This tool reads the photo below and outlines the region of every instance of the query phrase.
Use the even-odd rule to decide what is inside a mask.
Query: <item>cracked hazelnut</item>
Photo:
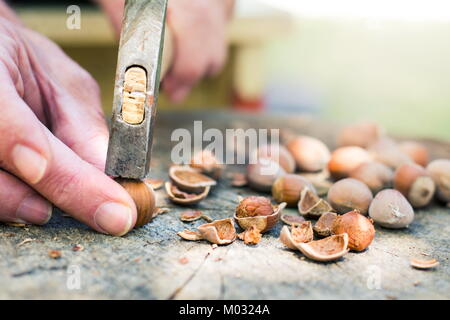
[[[402,193],[414,208],[426,206],[431,200],[435,191],[435,185],[433,180],[424,168],[414,163],[405,163],[397,168],[394,177],[394,188]]]
[[[310,221],[306,221],[300,224],[292,226],[290,232],[288,226],[283,226],[283,227],[280,233],[280,241],[284,244],[289,248],[293,250],[298,250],[297,244],[301,243],[305,243],[309,242],[313,240],[313,231],[312,226]]]
[[[352,178],[347,178],[337,182],[329,189],[328,196],[328,201],[330,204],[337,212],[342,214],[352,210],[358,210],[362,215],[367,215],[368,209],[371,202],[373,198],[372,193],[366,185],[360,181]]]
[[[428,165],[426,169],[431,176],[434,181],[436,185],[436,192],[437,198],[449,204],[450,204],[450,160],[446,159],[438,159],[433,161]]]
[[[272,195],[275,201],[279,203],[286,202],[289,207],[295,207],[300,199],[301,191],[306,187],[315,192],[314,188],[310,182],[306,179],[298,175],[294,174],[288,174],[283,176],[276,179],[272,187]]]
[[[230,244],[235,240],[236,236],[236,231],[233,222],[231,218],[225,218],[227,219],[216,220],[210,223],[204,224],[198,227],[198,232],[195,232],[187,230],[182,231],[177,233],[177,235],[186,240],[193,241],[202,240],[206,240],[212,243],[221,245]]]
[[[358,211],[354,210],[337,217],[333,222],[331,230],[333,234],[340,234],[347,233],[349,238],[348,246],[350,250],[358,251],[362,251],[366,249],[370,244],[373,240],[375,235],[375,230],[372,222],[367,218],[362,216]]]
[[[255,245],[259,243],[262,237],[262,236],[259,230],[256,226],[251,226],[251,227],[247,229],[243,232],[238,235],[239,239],[243,241],[244,241],[245,244],[248,244]]]
[[[386,189],[381,191],[376,195],[371,204],[369,210],[369,216],[378,224],[383,227],[396,229],[408,227],[408,226],[414,219],[414,211],[411,205],[399,191],[391,189]]]
[[[382,131],[376,123],[372,122],[357,122],[359,123],[352,124],[345,127],[338,133],[337,143],[339,147],[348,146],[356,146],[360,147],[365,148],[369,145],[374,142],[379,138],[382,133]]]
[[[292,139],[288,142],[287,148],[292,155],[296,163],[299,170],[304,171],[310,172],[319,171],[325,168],[330,158],[330,153],[328,147],[324,143],[317,139],[312,137],[306,136],[299,136]]]
[[[330,161],[328,163],[328,169],[331,176],[335,179],[340,179],[348,177],[352,171],[360,165],[364,163],[370,162],[372,159],[368,152],[360,147],[354,146],[349,146],[345,147],[341,147],[333,151]]]
[[[277,162],[275,162],[269,159],[259,159],[257,163],[247,165],[247,178],[249,186],[253,189],[257,191],[266,192],[270,192],[273,184],[277,178],[286,174],[286,173]]]
[[[236,216],[239,217],[267,216],[273,214],[274,210],[270,201],[268,198],[260,196],[252,196],[245,198],[241,201],[240,201],[236,209]]]
[[[400,150],[407,155],[416,163],[424,167],[428,164],[429,158],[428,150],[427,149],[423,144],[413,141],[406,141],[399,144],[399,146]]]
[[[360,165],[350,173],[350,177],[358,180],[366,184],[372,192],[374,194],[385,188],[390,187],[392,184],[394,174],[393,170],[389,167],[379,162],[370,162],[364,163]]]

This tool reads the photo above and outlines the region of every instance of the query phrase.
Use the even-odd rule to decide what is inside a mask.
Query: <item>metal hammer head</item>
[[[167,0],[126,0],[119,50],[114,93],[113,110],[108,151],[105,171],[109,176],[136,179],[143,179],[147,176],[150,165],[153,130],[159,88],[160,74],[164,35],[164,27],[166,12]]]

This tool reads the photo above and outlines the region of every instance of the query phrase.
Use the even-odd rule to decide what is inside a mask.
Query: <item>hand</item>
[[[0,204],[0,221],[44,224],[51,218],[52,203],[70,215],[98,231],[115,235],[123,235],[133,227],[136,220],[136,209],[133,201],[123,188],[103,173],[108,141],[108,132],[101,109],[98,86],[88,73],[71,60],[55,45],[44,37],[13,22],[0,18],[0,109]]]
[[[176,0],[169,2],[167,21],[169,27],[172,33],[174,52],[174,58],[173,63],[163,81],[163,88],[171,99],[175,102],[180,102],[186,97],[194,85],[203,77],[216,75],[222,68],[225,62],[227,53],[226,34],[226,28],[233,2],[225,0]]]
[[[170,0],[168,4],[167,23],[172,35],[174,51],[172,65],[163,81],[163,89],[174,102],[181,102],[197,82],[205,76],[213,76],[221,70],[225,62],[227,53],[226,34],[226,27],[232,11],[234,0]],[[96,0],[109,17],[117,34],[120,32],[124,0]]]

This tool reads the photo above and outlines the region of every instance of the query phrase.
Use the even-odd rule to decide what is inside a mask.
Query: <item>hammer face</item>
[[[127,0],[125,6],[124,17],[120,42],[117,67],[109,145],[105,172],[110,176],[134,179],[143,179],[147,177],[150,165],[153,130],[159,86],[159,81],[164,35],[164,29],[167,0]],[[142,68],[146,74],[146,88],[143,112],[143,120],[140,116],[139,121],[129,121],[128,117],[124,116],[124,102],[128,104],[125,80],[125,74],[132,67]],[[142,108],[140,104],[138,109]]]

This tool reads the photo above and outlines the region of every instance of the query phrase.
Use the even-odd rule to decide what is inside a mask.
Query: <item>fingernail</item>
[[[20,221],[32,224],[37,224],[41,225],[45,224],[50,220],[52,213],[52,205],[45,199],[40,196],[34,194],[25,198],[21,203],[16,212],[16,218]]]
[[[13,148],[12,153],[12,159],[15,166],[23,178],[28,182],[32,184],[38,183],[42,178],[46,170],[47,165],[47,161],[42,155],[30,148],[23,145],[18,144]]]
[[[122,204],[113,202],[106,202],[101,205],[97,210],[94,215],[94,220],[97,225],[105,232],[112,235],[121,236],[127,233],[131,229],[132,221],[132,215],[131,208]]]

